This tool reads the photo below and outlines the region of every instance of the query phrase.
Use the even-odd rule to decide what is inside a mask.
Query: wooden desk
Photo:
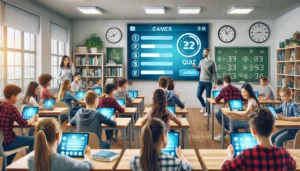
[[[141,95],[138,95],[138,98],[143,100],[142,101],[140,104],[141,110],[139,111],[139,115],[141,118],[143,114],[142,114],[144,110],[145,104],[145,96]]]
[[[126,150],[123,155],[116,169],[116,171],[130,171],[130,162],[132,158],[140,153],[140,149],[129,149],[131,150]],[[202,171],[202,168],[196,154],[194,149],[183,149],[182,151],[184,155],[191,163],[194,171]]]
[[[136,98],[134,99],[133,100],[133,101],[129,103],[126,103],[126,106],[129,107],[135,107],[137,108],[136,119],[138,119],[141,114],[141,111],[142,113],[144,107],[142,103],[143,101],[143,99],[141,98]]]
[[[172,129],[176,129],[181,130],[181,137],[182,147],[186,149],[188,148],[188,130],[190,126],[186,118],[176,118],[179,119],[183,125],[179,126],[175,123],[172,121],[170,121],[170,128]],[[142,128],[142,121],[145,119],[143,118],[139,118],[134,126],[135,133],[136,139],[135,138],[136,145],[137,150],[139,147],[139,135],[140,131]]]
[[[279,129],[284,129],[282,128],[287,129],[300,129],[300,122],[285,121],[283,120],[275,120],[275,127]]]
[[[211,171],[220,171],[223,169],[221,168],[224,160],[227,156],[227,151],[224,149],[211,149],[207,150],[203,149],[199,149],[200,159],[203,163],[202,168]],[[296,170],[299,171],[300,171],[300,150],[290,149],[288,150],[292,156],[296,161],[296,166],[297,164]]]
[[[135,107],[126,107],[124,113],[115,112],[116,115],[123,116],[130,116],[131,118],[131,129],[133,133],[134,127],[135,119],[137,116],[137,108]],[[134,139],[134,134],[132,134],[132,139]]]
[[[58,120],[61,124],[61,115],[68,114],[69,112],[69,108],[67,107],[56,107],[52,110],[39,110],[39,116],[44,116],[42,115],[51,116],[57,116],[58,118]]]
[[[35,122],[31,124],[26,127],[24,127],[20,126],[17,122],[14,122],[13,127],[14,128],[36,128],[36,127],[40,120],[41,122],[41,120],[45,118],[39,118],[38,121]]]
[[[102,129],[109,130],[118,130],[123,131],[124,135],[126,135],[126,129],[129,125],[131,121],[131,118],[116,118],[116,120],[117,126],[115,127],[110,127],[104,124],[101,125]],[[66,126],[66,127],[71,133],[71,130],[76,130],[76,126],[69,125],[71,124],[69,122]],[[126,141],[127,137],[124,137],[123,142],[123,149],[126,149]],[[130,130],[128,134],[130,140],[129,141],[129,148],[131,148],[131,144],[132,140],[130,134]],[[131,131],[133,135],[133,130],[131,130]]]
[[[188,110],[186,108],[182,109],[178,107],[176,107],[175,112],[176,115],[183,115],[181,116],[186,117],[187,113],[188,115]],[[143,114],[144,112],[144,115],[150,111],[151,109],[151,107],[147,107],[145,108]]]
[[[32,152],[27,155],[16,161],[10,165],[5,169],[8,171],[28,171],[27,160],[28,158],[34,155],[34,152]],[[118,163],[119,159],[109,162],[103,162],[95,160],[92,160],[93,164],[94,167],[90,170],[93,171],[110,171],[115,169]],[[123,151],[120,149],[112,149],[108,151],[110,151],[118,153],[120,153]],[[91,149],[92,153],[93,154],[94,154],[100,151],[100,149]],[[82,158],[75,158],[73,159],[80,160],[85,160]]]

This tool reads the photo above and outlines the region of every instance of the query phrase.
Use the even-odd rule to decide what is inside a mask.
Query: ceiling
[[[253,19],[275,19],[300,6],[300,0],[30,0],[65,17],[73,20],[80,19],[91,19],[114,20],[168,20],[201,19]],[[75,8],[79,6],[97,6],[105,12],[101,15],[84,15]],[[228,10],[234,6],[239,7],[255,7],[254,11],[248,15],[227,15]],[[201,6],[202,8],[200,14],[194,15],[178,15],[178,6],[187,7]],[[166,6],[166,15],[147,15],[143,8],[145,6]]]

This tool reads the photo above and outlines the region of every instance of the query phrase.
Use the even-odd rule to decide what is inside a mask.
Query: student
[[[37,129],[37,133],[35,141],[34,150],[34,156],[32,156],[27,160],[28,166],[30,171],[51,171],[68,170],[77,171],[90,170],[93,164],[91,160],[91,151],[89,146],[87,146],[84,152],[84,159],[86,160],[81,161],[73,159],[65,155],[61,155],[57,153],[57,148],[61,141],[62,137],[62,131],[60,125],[56,119],[52,118],[45,118],[39,122],[36,128]]]
[[[97,80],[96,84],[93,85],[93,88],[96,88],[101,87],[102,89],[102,78],[101,78]]]
[[[25,120],[14,105],[15,105],[19,98],[19,94],[22,92],[21,88],[15,85],[8,85],[4,88],[3,92],[5,99],[2,101],[0,101],[0,131],[3,133],[4,139],[3,143],[2,141],[3,150],[6,151],[16,149],[25,146],[29,146],[29,147],[27,151],[28,153],[32,151],[33,150],[34,142],[34,137],[30,136],[16,136],[13,130],[13,126],[14,122],[17,122],[21,127],[25,127],[33,123],[38,120],[39,116],[37,115],[36,115],[31,119],[27,121]],[[7,157],[7,165],[11,164],[16,154],[16,153],[13,154]],[[3,170],[5,169],[3,166]]]
[[[170,77],[168,77],[169,83],[167,89],[168,91],[173,92],[180,98],[179,95],[179,93],[177,93],[174,91],[175,87],[175,85],[174,80]]]
[[[41,74],[43,75],[39,76],[39,83],[42,87],[40,95],[41,100],[42,99],[51,99],[56,100],[56,97],[53,96],[47,88],[51,85],[52,76],[48,74]]]
[[[143,126],[148,120],[149,120],[153,118],[158,118],[162,120],[166,125],[167,131],[170,131],[170,120],[174,121],[176,124],[180,126],[182,124],[180,120],[178,120],[175,114],[167,108],[167,100],[165,92],[161,89],[156,89],[158,90],[155,90],[153,97],[152,107],[150,111],[148,112],[147,113],[144,118],[145,118],[142,123]]]
[[[289,87],[285,86],[280,89],[280,96],[283,102],[277,109],[276,107],[276,113],[281,113],[283,114],[281,115],[278,114],[277,117],[279,120],[283,120],[299,122],[300,120],[300,112],[298,104],[291,98],[291,94],[292,94],[291,90]],[[300,129],[281,129],[274,133],[272,137],[272,141],[276,146],[281,147],[282,147],[284,142],[288,140],[293,140]]]
[[[25,96],[22,102],[21,110],[19,111],[23,111],[23,108],[26,106],[34,106],[39,107],[40,110],[43,110],[43,106],[39,106],[39,97],[38,99],[39,93],[39,89],[40,91],[39,84],[37,82],[33,81],[31,81],[28,86]]]
[[[260,76],[260,85],[264,87],[264,92],[259,94],[259,100],[275,100],[273,90],[269,83],[268,82],[268,78],[266,76],[262,76],[261,78]]]
[[[75,73],[74,80],[71,84],[71,91],[73,92],[82,91],[82,86],[81,77],[79,73]]]
[[[220,93],[215,99],[215,100],[217,103],[221,101],[222,99],[224,100],[224,104],[228,106],[228,101],[231,100],[237,99],[238,100],[243,100],[243,98],[240,90],[231,84],[231,76],[229,75],[225,75],[224,74],[223,79],[224,88],[221,89]],[[220,109],[217,114],[216,117],[220,125],[222,124],[222,117],[223,113],[222,113],[221,109]],[[229,125],[230,123],[230,121],[228,117],[224,115],[224,123],[225,125]],[[222,140],[222,136],[220,133],[218,136],[214,137],[214,140],[216,141],[220,141]],[[226,135],[226,133],[224,130],[223,134]]]
[[[264,108],[258,108],[250,117],[249,122],[251,133],[257,141],[258,145],[252,148],[246,149],[238,156],[234,157],[234,153],[232,145],[229,146],[227,150],[228,155],[224,162],[222,166],[223,171],[241,170],[258,171],[271,171],[296,170],[296,162],[291,156],[287,150],[281,147],[274,146],[270,140],[271,134],[275,132],[274,122],[274,117],[268,109]]]
[[[101,125],[103,124],[107,125],[111,127],[116,127],[116,118],[114,114],[113,120],[110,119],[100,113],[96,110],[96,108],[98,104],[98,94],[90,90],[85,94],[85,98],[86,108],[82,108],[78,110],[76,114],[71,121],[71,125],[76,125],[77,131],[80,132],[90,132],[95,133],[98,137],[99,143],[101,147],[99,148],[104,149],[110,149],[110,144],[106,142],[102,141],[101,134],[102,136],[102,129]]]
[[[114,98],[115,89],[115,85],[113,84],[107,84],[105,88],[105,94],[99,98],[99,102],[97,107],[100,108],[114,108],[114,110],[119,112],[120,113],[124,113],[125,109],[124,107],[120,106],[118,102]],[[111,130],[107,130],[104,132],[106,132],[107,142],[108,140],[111,144],[112,143],[113,137],[113,131]],[[115,140],[117,140],[117,137],[115,137]]]
[[[142,143],[142,147],[140,150],[140,155],[134,157],[130,162],[130,166],[131,170],[136,171],[141,171],[139,170],[148,171],[168,170],[185,171],[189,171],[193,169],[191,164],[182,153],[181,149],[180,147],[176,149],[177,158],[168,154],[163,153],[161,149],[165,148],[168,143],[168,137],[167,130],[164,123],[159,119],[153,118],[144,126],[143,126],[141,135]]]
[[[115,96],[114,94],[115,99],[125,99],[126,101],[130,103],[130,101],[131,103],[133,99],[131,98],[130,97],[127,90],[128,82],[128,80],[124,78],[123,78],[119,80],[118,83],[118,87],[119,87],[115,93]]]
[[[167,100],[168,106],[175,106],[175,104],[182,109],[185,107],[184,104],[174,92],[170,91],[167,90],[167,88],[169,84],[169,79],[165,76],[161,76],[159,79],[159,88],[160,88],[165,91],[166,97],[167,95]]]

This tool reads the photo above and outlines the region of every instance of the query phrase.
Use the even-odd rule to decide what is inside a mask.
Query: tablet
[[[239,111],[243,111],[243,104],[241,100],[229,100],[229,104],[230,108],[231,111],[235,110]]]
[[[128,90],[128,91],[130,98],[137,98],[138,96],[138,90]]]
[[[214,90],[212,91],[213,99],[214,99],[220,94],[220,90]]]
[[[168,142],[167,146],[161,151],[163,152],[173,156],[177,157],[176,153],[176,149],[179,145],[179,132],[168,132]]]
[[[44,100],[43,104],[45,109],[49,109],[53,107],[56,101],[52,99],[48,99]]]
[[[25,106],[23,109],[22,113],[22,117],[26,120],[31,120],[29,119],[33,118],[37,113],[38,115],[39,107],[31,106]]]
[[[125,99],[116,99],[116,100],[119,104],[121,106],[125,106]]]
[[[271,112],[273,115],[275,119],[276,121],[277,119],[277,114],[274,106],[266,106]]]
[[[132,99],[134,98],[134,92],[130,90],[128,90],[129,97]]]
[[[114,108],[97,108],[97,112],[98,111],[105,116],[110,119],[112,119],[112,118],[114,114]]]
[[[62,155],[66,155],[72,157],[78,157],[83,158],[84,156],[84,151],[89,141],[89,134],[87,133],[62,133],[62,138],[61,142],[58,147],[58,153]]]
[[[77,91],[75,94],[76,99],[79,100],[84,100],[84,97],[86,92],[84,91]]]
[[[95,92],[100,96],[102,93],[102,88],[100,87],[96,87],[98,88],[93,88],[94,93]]]
[[[175,106],[168,106],[168,109],[171,111],[175,114],[176,110],[175,112]]]
[[[254,91],[256,98],[260,97],[259,96],[259,92],[258,91]]]
[[[233,133],[233,131],[230,135],[230,138],[232,146],[234,150],[234,156],[238,156],[244,149],[252,148],[257,145],[259,144],[257,142],[251,133]]]

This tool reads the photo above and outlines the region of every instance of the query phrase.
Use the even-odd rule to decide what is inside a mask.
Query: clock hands
[[[115,37],[115,35],[119,34],[117,33],[115,34],[114,34],[108,38]]]

